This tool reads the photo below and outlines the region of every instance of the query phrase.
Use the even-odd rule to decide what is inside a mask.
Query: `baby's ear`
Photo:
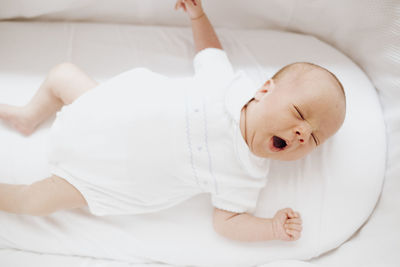
[[[265,93],[271,92],[271,91],[275,85],[273,80],[271,79],[269,79],[263,84],[261,88],[257,90],[255,95],[254,98],[258,100],[260,100],[262,96],[263,97]]]
[[[266,81],[263,85],[264,88],[269,89],[273,88],[275,85],[274,80],[272,79],[270,79]]]

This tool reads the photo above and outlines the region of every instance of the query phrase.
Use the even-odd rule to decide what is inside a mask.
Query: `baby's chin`
[[[274,152],[267,152],[251,151],[253,154],[257,156],[262,158],[266,158],[274,160],[287,161],[294,161],[299,160],[304,158],[312,152],[310,151],[311,152],[296,153],[290,152],[283,150],[282,151]]]
[[[307,153],[307,154],[299,156],[285,155],[274,156],[273,159],[271,156],[271,159],[283,161],[295,161],[300,160],[307,156],[310,153]]]

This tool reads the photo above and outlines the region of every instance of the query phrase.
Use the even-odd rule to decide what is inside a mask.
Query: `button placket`
[[[206,109],[205,101],[203,93],[197,90],[188,90],[187,95],[187,110],[189,134],[189,147],[193,172],[199,188],[205,192],[216,192],[216,182],[212,172],[212,165],[208,148],[208,139]]]
[[[194,100],[193,114],[194,120],[196,123],[196,139],[194,143],[195,150],[194,151],[196,162],[199,164],[204,161],[204,153],[203,149],[204,143],[204,121],[204,114],[202,108],[202,98],[198,97],[197,96]],[[199,171],[200,186],[204,192],[208,191],[208,183],[205,177],[206,173],[201,167]]]
[[[197,182],[198,186],[205,190],[204,177],[204,170],[201,168],[199,168],[201,164],[204,160],[204,133],[204,121],[202,109],[203,107],[203,97],[201,91],[197,90],[189,89],[187,92],[187,113],[188,119],[187,121],[188,125],[188,143],[190,152],[192,168]]]

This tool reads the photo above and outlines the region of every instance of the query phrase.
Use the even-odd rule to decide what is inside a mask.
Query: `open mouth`
[[[284,150],[287,146],[287,144],[285,140],[277,136],[273,136],[271,139],[270,146],[271,150],[276,152]]]

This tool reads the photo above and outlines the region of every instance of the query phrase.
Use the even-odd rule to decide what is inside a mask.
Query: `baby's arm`
[[[277,240],[292,241],[299,239],[302,228],[302,221],[298,213],[289,208],[279,210],[272,219],[256,217],[247,213],[234,213],[215,208],[214,210],[213,223],[215,231],[223,236],[234,240],[250,242],[259,241]]]
[[[207,17],[203,10],[200,0],[178,0],[175,6],[175,9],[183,8],[185,12],[187,12],[191,20],[193,34],[196,52],[209,47],[223,49],[213,27]]]

